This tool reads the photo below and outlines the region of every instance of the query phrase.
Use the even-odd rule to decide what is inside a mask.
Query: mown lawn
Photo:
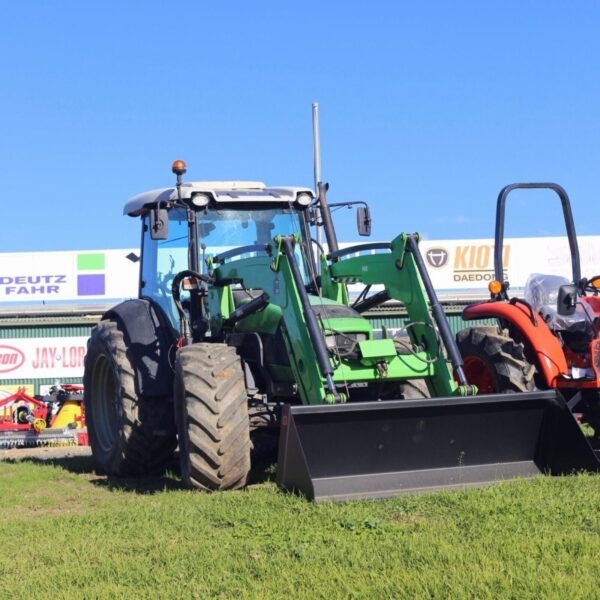
[[[175,476],[154,483],[110,482],[91,473],[91,458],[75,458],[44,464],[31,460],[0,462],[0,598],[330,598],[600,598],[600,477],[587,475],[508,482],[478,489],[400,497],[390,500],[316,505],[280,491],[270,481],[241,492],[210,495],[181,489]]]

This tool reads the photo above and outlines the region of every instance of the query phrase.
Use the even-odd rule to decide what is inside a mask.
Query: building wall
[[[48,360],[45,369],[11,369],[9,353],[35,356],[51,346],[73,350],[75,346],[81,360],[85,349],[85,339],[104,310],[121,299],[136,297],[139,279],[138,249],[113,249],[108,250],[31,253],[0,253],[2,271],[0,279],[0,348],[0,383],[0,393],[3,386],[33,384],[37,394],[41,385],[52,384],[58,379],[65,383],[79,383],[82,375],[66,368],[55,375],[52,369],[55,361]],[[465,327],[460,316],[465,304],[473,300],[487,298],[487,282],[494,276],[493,239],[472,240],[425,240],[420,245],[433,284],[444,306],[453,333]],[[505,238],[504,243],[503,265],[513,290],[524,286],[528,275],[533,272],[570,275],[570,255],[566,238]],[[405,328],[406,316],[398,305],[387,304],[365,314],[379,334],[385,328],[395,330]],[[600,236],[580,236],[579,242],[583,273],[593,274],[600,259]],[[484,320],[469,325],[490,324]],[[33,378],[32,373],[44,374]]]
[[[57,344],[65,345],[71,339],[88,337],[92,328],[99,319],[100,315],[86,315],[60,316],[44,315],[35,317],[19,318],[0,318],[0,344],[10,345],[11,341],[39,339],[44,338],[55,339]],[[384,327],[392,333],[396,330],[404,328],[408,319],[404,311],[397,307],[391,306],[378,309],[366,315],[376,332],[380,333]],[[34,393],[40,393],[40,386],[55,384],[57,380],[63,383],[81,383],[81,376],[71,377],[10,377],[10,375],[0,373],[0,389],[13,390],[14,386],[33,386]],[[453,334],[465,326],[460,316],[464,305],[456,304],[445,308]],[[473,321],[469,325],[489,324],[489,321]]]
[[[56,343],[65,345],[70,340],[88,337],[92,327],[99,320],[99,315],[90,317],[76,316],[67,318],[63,317],[44,316],[15,319],[0,319],[0,345],[9,346],[24,341],[44,338],[56,340]],[[64,383],[81,383],[81,376],[68,377],[60,376],[33,377],[31,376],[11,377],[10,373],[0,373],[0,390],[14,391],[15,386],[33,386],[33,394],[40,394],[40,386],[53,384],[57,382]]]

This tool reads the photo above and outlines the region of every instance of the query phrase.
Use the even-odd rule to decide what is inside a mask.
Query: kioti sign
[[[468,244],[464,245],[457,245],[454,251],[454,259],[453,278],[454,282],[486,282],[494,279],[494,248],[493,244]],[[503,265],[505,270],[509,268],[510,262],[511,244],[505,244],[503,248]]]
[[[478,290],[487,288],[488,283],[495,278],[494,263],[494,239],[478,239],[476,240],[464,240],[422,241],[420,245],[421,251],[425,257],[431,279],[436,289],[442,291]],[[512,288],[523,288],[530,274],[540,273],[571,278],[571,258],[567,237],[542,237],[538,238],[505,238],[503,249],[503,278],[509,281]],[[600,262],[600,236],[580,236],[578,241],[580,250],[582,275],[588,277],[598,274]]]

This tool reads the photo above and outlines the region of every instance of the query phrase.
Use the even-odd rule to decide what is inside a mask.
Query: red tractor
[[[581,276],[578,244],[568,195],[562,187],[553,183],[516,183],[504,187],[498,196],[496,219],[494,257],[495,280],[489,284],[490,300],[468,306],[463,311],[463,320],[484,319],[497,319],[498,326],[477,326],[460,331],[456,337],[464,362],[468,381],[478,387],[480,394],[520,391],[525,392],[537,389],[558,389],[568,402],[569,407],[594,429],[594,446],[600,442],[600,275],[588,279]],[[505,207],[507,197],[514,189],[548,189],[554,191],[561,201],[571,255],[572,280],[554,275],[533,274],[528,278],[522,297],[509,297],[509,282],[505,279],[503,265],[503,250]]]

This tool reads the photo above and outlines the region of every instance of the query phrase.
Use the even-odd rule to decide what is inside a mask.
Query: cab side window
[[[149,217],[144,217],[143,254],[140,296],[150,298],[161,306],[176,328],[178,324],[178,318],[174,303],[172,299],[171,284],[174,277],[177,273],[188,268],[187,220],[185,210],[181,209],[174,209],[169,212],[169,238],[165,240],[152,240],[150,236]]]

